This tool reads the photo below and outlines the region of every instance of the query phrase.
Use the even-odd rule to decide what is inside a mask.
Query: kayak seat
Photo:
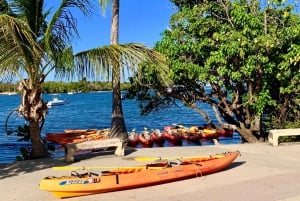
[[[182,161],[178,160],[171,160],[173,161],[168,161],[168,166],[171,167],[182,165]]]
[[[89,176],[99,176],[99,174],[94,172],[89,172]]]
[[[78,177],[79,178],[83,178],[81,177],[85,176],[75,171],[71,171],[71,176]]]
[[[97,176],[98,178],[99,174],[94,172],[81,173],[81,174],[75,171],[72,171],[71,174],[71,176],[81,178],[88,177],[86,176],[90,177],[93,176]]]

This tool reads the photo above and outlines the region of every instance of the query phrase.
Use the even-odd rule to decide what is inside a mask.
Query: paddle
[[[199,156],[194,156],[178,157],[135,157],[135,160],[141,162],[161,161],[170,160],[200,160],[198,161],[205,160],[221,158],[225,157],[225,155],[222,155],[218,154],[220,155],[215,155]]]

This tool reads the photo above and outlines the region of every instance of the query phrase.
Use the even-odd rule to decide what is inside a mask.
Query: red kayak
[[[151,138],[154,143],[158,146],[161,147],[163,146],[165,142],[165,137],[164,139],[163,134],[159,129],[155,129],[151,132],[150,136],[151,134]]]
[[[199,143],[199,139],[200,140],[202,135],[201,133],[197,134],[194,134],[186,132],[187,133],[183,133],[183,139],[187,140],[187,141],[195,143]]]
[[[137,146],[139,142],[139,138],[134,128],[132,131],[128,133],[128,141],[127,145],[130,147],[135,147]]]
[[[170,141],[171,144],[175,146],[181,146],[182,144],[182,133],[177,131],[177,129],[170,126],[166,126],[164,129],[163,136],[166,140]]]
[[[146,129],[148,128],[144,128],[144,131],[139,134],[138,137],[139,141],[144,148],[149,148],[153,147],[153,139],[152,141],[151,136],[148,130]]]
[[[233,137],[233,131],[234,133],[233,129],[227,128],[218,127],[216,128],[216,132],[217,132],[219,136],[224,137]]]

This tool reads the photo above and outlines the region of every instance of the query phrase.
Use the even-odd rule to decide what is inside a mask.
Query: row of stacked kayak
[[[181,146],[184,140],[194,143],[201,144],[200,141],[203,140],[212,140],[217,139],[220,137],[233,137],[233,130],[219,127],[217,128],[213,128],[205,126],[196,126],[186,127],[182,125],[174,125],[170,126],[165,126],[163,130],[157,129],[148,130],[146,127],[142,132],[138,132],[134,129],[130,132],[128,132],[128,146],[133,147],[142,147],[149,148],[155,146],[163,147],[166,141],[172,146]],[[56,133],[47,133],[45,136],[45,140],[62,145],[63,146],[68,143],[77,143],[94,140],[100,140],[109,139],[110,129],[106,128],[101,130],[95,129],[80,130],[68,129],[64,130],[64,132]]]
[[[134,129],[128,133],[128,146],[132,147],[136,147],[140,144],[142,147],[149,148],[155,145],[158,146],[163,146],[167,140],[172,146],[181,146],[184,140],[195,143],[200,143],[201,140],[210,140],[217,139],[220,137],[233,137],[233,129],[225,129],[220,127],[216,128],[203,127],[197,126],[186,127],[182,125],[174,125],[172,126],[165,126],[163,131],[156,129],[152,129],[150,132],[146,127],[141,133],[137,133]]]

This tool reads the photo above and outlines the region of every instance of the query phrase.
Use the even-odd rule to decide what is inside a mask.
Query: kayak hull
[[[56,177],[47,177],[41,180],[39,189],[49,191],[55,197],[62,198],[88,195],[109,192],[143,187],[175,181],[189,178],[198,177],[224,170],[236,159],[239,154],[239,150],[234,152],[227,153],[220,157],[212,158],[199,159],[199,163],[194,157],[191,162],[187,159],[180,161],[179,160],[145,165],[142,169],[141,166],[124,169],[118,169],[107,171],[103,171],[101,176],[88,173],[79,175]]]

